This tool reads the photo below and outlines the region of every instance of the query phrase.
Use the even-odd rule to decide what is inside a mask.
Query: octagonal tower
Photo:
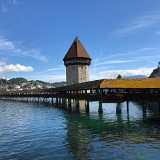
[[[85,82],[89,81],[89,66],[91,63],[91,59],[85,48],[83,46],[79,39],[76,37],[68,51],[65,56],[63,60],[66,67],[66,77],[67,83],[68,85],[73,84]]]

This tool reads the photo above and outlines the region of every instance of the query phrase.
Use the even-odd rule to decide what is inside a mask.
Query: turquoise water
[[[0,101],[0,160],[84,160],[88,159],[93,160],[160,160],[160,131],[159,104],[155,102],[153,103],[145,103],[129,102],[129,113],[127,113],[126,104],[125,102],[120,104],[113,103],[107,104],[108,103],[103,104],[103,114],[98,114],[98,103],[90,103],[90,113],[88,114],[83,111],[83,105],[80,113],[69,113],[66,111],[43,104],[35,104],[19,102]],[[115,111],[120,110],[120,113]]]

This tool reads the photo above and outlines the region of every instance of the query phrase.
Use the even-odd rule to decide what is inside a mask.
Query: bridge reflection
[[[159,123],[160,121],[160,111],[159,113],[160,107],[159,102],[154,102],[146,103],[145,101],[141,102],[130,102],[111,104],[106,104],[108,105],[103,107],[105,108],[101,114],[96,114],[93,109],[88,113],[84,112],[84,106],[77,112],[71,111],[69,117],[66,113],[67,125],[67,139],[71,150],[77,159],[88,159],[94,155],[89,155],[89,150],[97,150],[103,144],[103,148],[109,149],[110,145],[114,148],[116,144],[120,142],[132,144],[144,144],[148,141],[156,140],[160,140],[160,133]],[[107,111],[107,106],[109,109],[109,105],[115,105],[111,108],[115,108],[115,113]],[[96,143],[97,140],[102,143],[101,145]],[[94,105],[91,102],[90,105]],[[153,123],[156,121],[157,123]],[[100,157],[96,157],[97,159]],[[154,128],[154,130],[151,129]]]

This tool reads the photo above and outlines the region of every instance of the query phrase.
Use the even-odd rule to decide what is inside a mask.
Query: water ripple
[[[89,115],[82,112],[81,114],[73,113],[68,113],[61,110],[43,105],[37,105],[18,102],[14,102],[0,101],[0,160],[49,160],[58,159],[63,160],[68,159],[72,160],[73,159],[84,160],[88,159],[109,160],[115,159],[130,160],[137,160],[141,159],[150,160],[150,159],[159,160],[160,154],[160,129],[158,119],[154,120],[154,112],[150,113],[148,119],[144,119],[141,108],[139,104],[133,103],[130,105],[132,106],[129,117],[127,118],[126,112],[124,104],[122,104],[122,114],[120,115],[115,113],[116,104],[105,105],[104,115],[98,115],[95,111],[95,104],[91,104],[91,112]]]

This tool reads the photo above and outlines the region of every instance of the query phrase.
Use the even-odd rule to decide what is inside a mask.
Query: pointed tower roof
[[[71,46],[67,52],[63,60],[65,61],[71,59],[77,58],[81,58],[90,59],[91,61],[91,59],[88,53],[84,47],[83,46],[78,37],[76,37]]]

